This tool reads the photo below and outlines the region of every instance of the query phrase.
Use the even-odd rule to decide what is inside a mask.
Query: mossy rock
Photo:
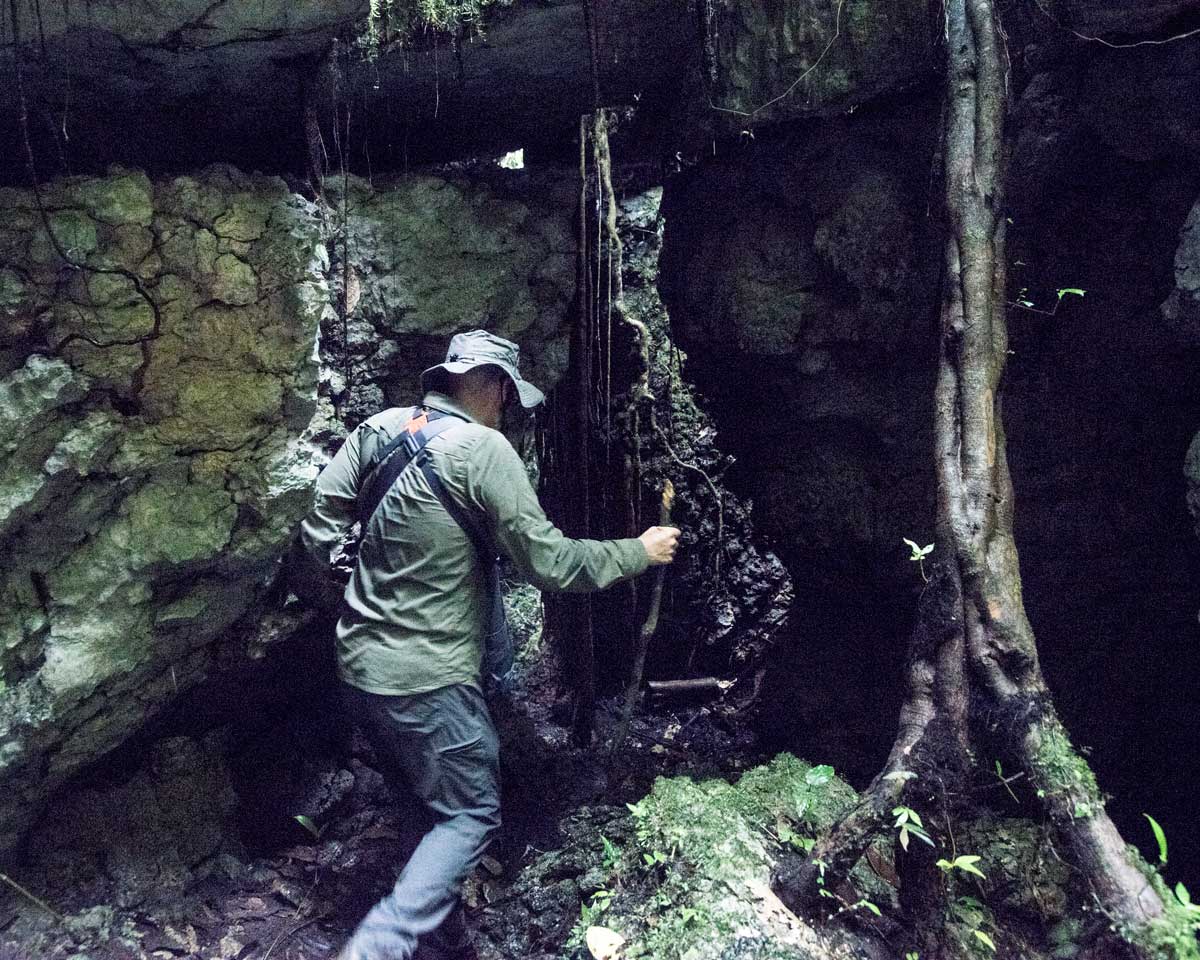
[[[149,227],[154,215],[152,186],[146,174],[129,172],[100,179],[86,179],[78,182],[72,191],[95,219],[112,226],[130,225]]]
[[[658,779],[649,795],[630,807],[636,841],[621,854],[625,871],[640,871],[645,883],[634,897],[616,898],[603,915],[585,914],[585,921],[611,927],[629,940],[624,956],[671,960],[718,960],[725,957],[839,958],[853,953],[791,915],[770,891],[770,875],[776,860],[787,849],[779,838],[814,833],[828,827],[855,802],[856,794],[827,767],[813,765],[782,753],[768,764],[747,772],[735,785],[722,780],[697,781],[684,777]]]

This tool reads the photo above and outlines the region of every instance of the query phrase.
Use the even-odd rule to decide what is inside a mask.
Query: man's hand
[[[649,528],[638,538],[645,548],[651,566],[667,564],[673,560],[677,548],[680,530],[674,527],[655,526]]]

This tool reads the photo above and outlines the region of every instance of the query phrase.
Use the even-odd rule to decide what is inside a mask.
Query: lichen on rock
[[[14,189],[0,193],[0,245],[9,264],[2,282],[0,398],[0,537],[9,547],[0,580],[4,606],[0,660],[5,688],[0,697],[0,848],[13,844],[49,795],[76,772],[130,735],[206,672],[211,645],[260,595],[307,502],[319,455],[302,437],[315,409],[316,367],[312,352],[321,316],[329,307],[326,284],[320,222],[315,206],[290,192],[282,181],[219,168],[156,184],[140,172],[114,170],[105,178],[74,178],[46,184],[41,199]]]

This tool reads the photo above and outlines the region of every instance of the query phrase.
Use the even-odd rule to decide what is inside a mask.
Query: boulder
[[[493,164],[371,183],[355,177],[330,177],[324,183],[331,224],[345,222],[349,243],[332,242],[334,296],[347,307],[345,318],[329,316],[322,329],[321,347],[330,392],[340,416],[352,425],[388,403],[405,404],[416,401],[419,372],[443,360],[452,333],[483,326],[522,345],[522,373],[546,390],[566,371],[570,308],[575,288],[573,216],[577,202],[576,174],[566,168],[506,171]]]
[[[248,670],[250,659],[287,653],[255,649],[254,629],[229,631],[232,624],[257,618],[293,529],[308,507],[319,468],[345,428],[389,402],[413,402],[418,372],[441,359],[452,333],[484,325],[520,342],[528,375],[548,390],[563,372],[575,273],[571,228],[574,195],[569,172],[488,169],[417,175],[372,185],[356,178],[327,182],[323,205],[296,196],[282,181],[215,165],[196,174],[154,181],[141,172],[115,168],[108,177],[55,180],[40,194],[0,190],[0,516],[4,557],[0,581],[0,848],[11,846],[56,791],[212,675]]]
[[[219,168],[153,184],[144,174],[120,170],[104,178],[54,182],[43,192],[44,216],[30,192],[0,192],[0,246],[8,263],[2,321],[4,367],[0,369],[0,538],[4,543],[0,624],[0,782],[0,843],[11,844],[54,790],[206,676],[215,639],[256,602],[308,501],[320,457],[302,436],[315,411],[317,372],[313,349],[322,312],[328,309],[325,250],[316,208],[276,181]],[[245,205],[266,213],[272,231],[221,233]]]
[[[356,169],[397,170],[417,162],[495,155],[518,146],[554,156],[572,150],[580,116],[594,108],[591,56],[581,0],[518,0],[488,5],[482,29],[457,36],[430,31],[369,55],[365,0],[234,5],[172,0],[135,15],[113,0],[78,11],[68,6],[18,9],[21,61],[31,113],[30,136],[44,177],[64,155],[75,169],[100,169],[113,162],[171,172],[218,160],[260,169],[317,175],[348,162]],[[935,68],[925,4],[913,1],[765,4],[748,0],[713,5],[706,23],[678,0],[614,0],[595,5],[596,63],[602,103],[621,107],[630,144],[688,160],[708,150],[711,136],[735,135],[778,120],[839,113],[929,75]],[[0,134],[15,143],[24,138],[15,83],[0,89]],[[0,159],[0,181],[25,179],[22,151]],[[85,88],[104,111],[78,111],[68,92]],[[0,66],[12,73],[14,47],[0,52]],[[352,121],[347,135],[343,120],[348,107]]]
[[[1175,286],[1162,305],[1163,317],[1171,331],[1179,341],[1190,346],[1200,346],[1200,200],[1192,208],[1179,234],[1179,242],[1174,261],[1174,272]]]

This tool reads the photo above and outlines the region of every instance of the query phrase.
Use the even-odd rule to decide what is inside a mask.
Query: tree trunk
[[[808,864],[790,866],[777,879],[784,901],[800,907],[814,904],[818,859],[827,875],[843,878],[880,831],[892,827],[888,818],[896,804],[921,806],[930,802],[929,777],[965,776],[970,743],[984,735],[1023,770],[1099,908],[1135,957],[1174,957],[1184,950],[1189,935],[1167,944],[1163,900],[1138,867],[1106,812],[1092,772],[1072,746],[1055,712],[1039,666],[1034,637],[1024,609],[1013,527],[1013,494],[1000,411],[1000,388],[1007,352],[1003,192],[1006,85],[1003,43],[991,0],[946,0],[947,96],[944,149],[946,238],[939,366],[935,397],[935,466],[937,481],[937,564],[919,611],[898,735],[885,767],[863,794],[858,806],[818,842]]]

